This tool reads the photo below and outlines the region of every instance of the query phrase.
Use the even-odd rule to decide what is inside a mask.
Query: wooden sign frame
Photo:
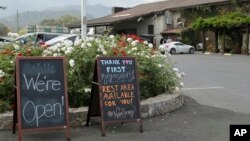
[[[95,64],[95,68],[94,73],[92,85],[91,96],[88,113],[87,119],[86,126],[89,126],[90,117],[93,116],[100,116],[100,125],[102,136],[106,136],[105,130],[105,126],[111,124],[121,123],[130,122],[139,122],[140,130],[141,133],[143,133],[143,125],[141,117],[141,110],[139,88],[138,78],[136,69],[137,71],[136,61],[135,57],[98,57]],[[136,94],[138,99],[136,103],[136,105],[138,108],[138,117],[140,118],[134,119],[129,119],[110,121],[105,121],[104,118],[103,107],[102,103],[103,103],[102,97],[102,93],[101,88],[102,84],[100,84],[101,80],[100,71],[101,73],[101,67],[100,67],[98,62],[103,59],[109,59],[107,58],[114,59],[129,59],[134,61],[135,76],[135,80],[136,86],[137,84],[136,90],[138,93]],[[94,108],[93,105],[98,105],[99,107],[99,109]],[[98,103],[95,102],[98,101]]]
[[[21,141],[22,141],[23,136],[22,138],[23,133],[26,133],[31,132],[52,130],[59,129],[65,129],[66,131],[66,135],[67,141],[70,141],[70,134],[69,117],[69,113],[68,108],[69,110],[68,101],[68,96],[67,91],[68,93],[67,87],[66,68],[66,62],[65,57],[29,57],[20,56],[16,57],[16,75],[16,91],[15,102],[18,102],[14,104],[16,105],[14,108],[13,127],[13,135],[15,132],[15,128],[16,122],[18,125],[18,140]],[[52,127],[48,127],[29,129],[22,129],[22,123],[21,114],[22,116],[21,109],[21,94],[20,75],[20,61],[22,61],[23,60],[49,60],[61,60],[63,63],[63,69],[64,79],[63,77],[64,84],[63,89],[64,87],[64,94],[65,100],[64,98],[65,109],[66,107],[64,116],[66,121],[65,125]]]

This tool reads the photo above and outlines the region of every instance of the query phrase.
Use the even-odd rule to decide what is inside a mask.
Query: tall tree
[[[68,15],[64,15],[66,16],[63,16],[58,19],[45,19],[39,23],[41,24],[39,25],[48,25],[53,26],[51,25],[56,26],[63,26],[71,24],[80,23],[80,18],[74,16]]]
[[[8,27],[1,23],[0,24],[0,36],[6,36],[9,31]]]

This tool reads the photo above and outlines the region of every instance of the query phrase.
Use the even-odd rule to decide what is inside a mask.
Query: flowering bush
[[[42,48],[32,48],[27,46],[23,46],[21,49],[18,45],[14,45],[8,44],[9,45],[2,46],[0,52],[0,113],[10,109],[11,107],[12,109],[13,98],[15,91],[15,56],[36,56],[41,55],[41,54],[43,50]]]
[[[166,58],[166,56],[153,49],[153,45],[142,40],[138,37],[134,35],[122,35],[114,36],[112,35],[108,37],[106,36],[95,38],[89,36],[84,43],[81,39],[77,39],[74,43],[70,41],[65,41],[49,48],[37,47],[20,47],[14,44],[6,46],[0,52],[0,104],[2,111],[10,109],[13,97],[14,89],[14,66],[15,56],[64,56],[68,59],[67,71],[68,85],[69,103],[71,107],[79,107],[85,105],[87,105],[89,100],[93,76],[95,62],[96,56],[129,56],[136,57],[138,65],[138,72],[141,95],[142,99],[143,99],[157,95],[167,91],[171,92],[178,89],[185,84],[179,82],[184,73],[180,74],[178,69],[173,69],[172,63]]]

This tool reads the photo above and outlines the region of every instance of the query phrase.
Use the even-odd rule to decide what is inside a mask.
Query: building
[[[165,1],[143,4],[130,8],[119,8],[117,11],[115,7],[113,10],[113,14],[103,17],[97,19],[89,20],[88,23],[88,27],[93,27],[98,31],[98,29],[102,29],[102,31],[111,30],[115,33],[121,34],[122,33],[127,34],[131,34],[142,35],[150,37],[154,37],[154,41],[156,44],[158,46],[163,36],[165,38],[170,37],[173,39],[177,37],[183,29],[190,25],[190,16],[192,16],[192,11],[199,8],[207,12],[211,12],[215,8],[219,9],[223,7],[228,7],[232,8],[232,4],[234,4],[232,0],[167,0],[169,1]],[[249,2],[249,0],[239,0],[236,2],[245,3]],[[208,36],[206,39],[210,39]]]

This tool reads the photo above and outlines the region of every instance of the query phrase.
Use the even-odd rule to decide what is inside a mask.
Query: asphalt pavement
[[[239,55],[225,56],[221,54],[216,54],[204,55],[200,53],[190,54],[173,55],[169,58],[174,62],[176,62],[175,66],[186,73],[186,75],[183,81],[185,85],[182,93],[193,98],[199,103],[203,105],[211,106],[231,110],[236,112],[240,112],[250,114],[250,56],[243,55]]]
[[[122,141],[229,141],[229,124],[245,124],[249,123],[250,118],[250,114],[246,114],[238,113],[231,111],[223,109],[200,105],[194,100],[188,97],[185,97],[185,105],[175,111],[162,116],[145,119],[143,120],[144,128],[144,133],[139,133],[139,125],[136,123],[132,123],[113,125],[108,127],[106,131],[106,137],[102,137],[101,134],[98,123],[93,124],[88,127],[84,126],[76,128],[71,128],[71,141],[115,141],[113,140]],[[28,133],[23,135],[23,141],[66,141],[65,135],[63,130],[59,130],[57,131],[50,131],[34,133]],[[0,141],[17,141],[18,134],[13,134],[8,130],[6,131],[0,131]]]
[[[176,62],[175,66],[186,73],[186,77],[184,79],[185,85],[182,91],[185,97],[185,102],[183,106],[175,111],[161,116],[149,118],[143,120],[144,129],[144,133],[139,132],[139,123],[131,123],[112,125],[107,127],[106,132],[106,137],[102,137],[99,123],[93,123],[88,127],[84,126],[76,128],[71,128],[71,141],[146,141],[229,141],[229,126],[232,124],[250,124],[250,97],[249,93],[250,89],[249,85],[250,79],[250,56],[239,55],[231,56],[224,56],[219,54],[213,55],[205,55],[201,54],[185,55],[173,55],[170,57],[172,61]],[[65,132],[61,130],[49,131],[34,133],[28,133],[23,135],[23,141],[66,141]],[[0,131],[0,141],[18,141],[18,135],[13,133],[9,130]]]

